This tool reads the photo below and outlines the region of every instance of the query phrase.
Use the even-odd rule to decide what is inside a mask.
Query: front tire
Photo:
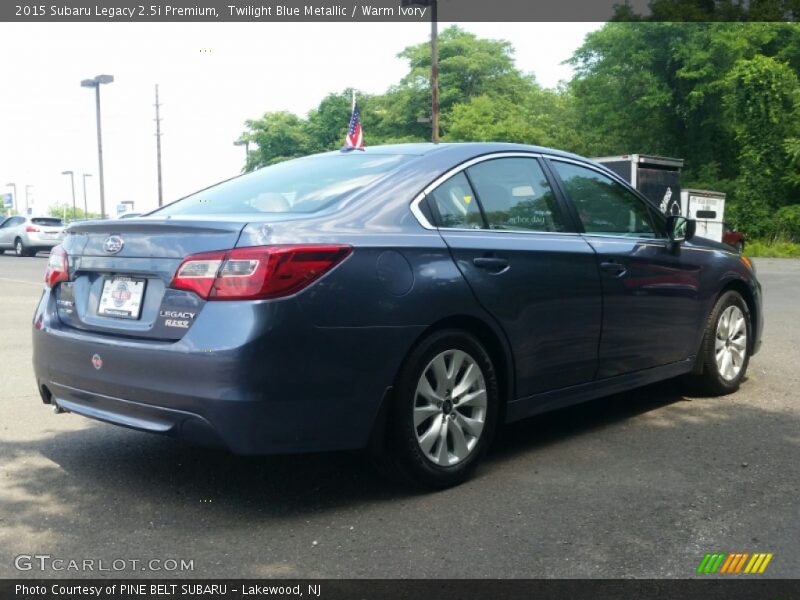
[[[702,374],[694,376],[692,381],[701,391],[714,396],[726,395],[737,391],[746,374],[751,351],[752,327],[750,311],[742,296],[737,291],[727,291],[718,299],[707,321],[699,358],[701,362]]]
[[[431,488],[446,488],[463,482],[472,474],[488,447],[496,426],[499,402],[497,375],[492,360],[480,342],[470,334],[459,330],[445,330],[433,334],[418,345],[407,358],[399,374],[390,422],[391,455],[398,470],[413,483]]]

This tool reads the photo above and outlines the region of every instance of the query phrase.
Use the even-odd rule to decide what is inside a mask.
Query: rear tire
[[[409,355],[399,373],[389,425],[390,457],[397,470],[412,483],[429,488],[440,489],[460,484],[472,474],[489,446],[496,426],[499,403],[497,375],[490,357],[479,341],[468,333],[458,330],[442,330],[423,340]]]
[[[721,295],[708,318],[698,359],[701,363],[702,372],[689,378],[690,384],[699,391],[714,396],[727,395],[738,390],[747,370],[751,351],[752,327],[750,311],[742,296],[737,291],[728,291]]]

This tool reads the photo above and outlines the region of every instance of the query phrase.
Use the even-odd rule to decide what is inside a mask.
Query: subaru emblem
[[[113,235],[104,240],[103,247],[104,251],[111,254],[115,254],[121,251],[124,245],[124,242],[120,236]]]

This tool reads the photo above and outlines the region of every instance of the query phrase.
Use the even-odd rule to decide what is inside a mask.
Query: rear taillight
[[[27,233],[31,233],[40,232],[40,230],[39,228],[32,225],[27,225],[29,226],[26,226],[25,230]]]
[[[193,255],[186,258],[179,267],[171,284],[172,288],[191,291],[208,300],[274,299],[295,294],[330,270],[350,254],[353,248],[345,245],[293,245],[243,248]]]
[[[60,246],[56,246],[51,249],[48,261],[45,276],[45,282],[47,286],[51,288],[60,282],[69,280],[68,254],[64,248]]]

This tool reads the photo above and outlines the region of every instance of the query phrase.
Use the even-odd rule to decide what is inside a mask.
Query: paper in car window
[[[517,197],[531,197],[536,195],[533,187],[529,185],[524,185],[512,188],[512,196]]]

